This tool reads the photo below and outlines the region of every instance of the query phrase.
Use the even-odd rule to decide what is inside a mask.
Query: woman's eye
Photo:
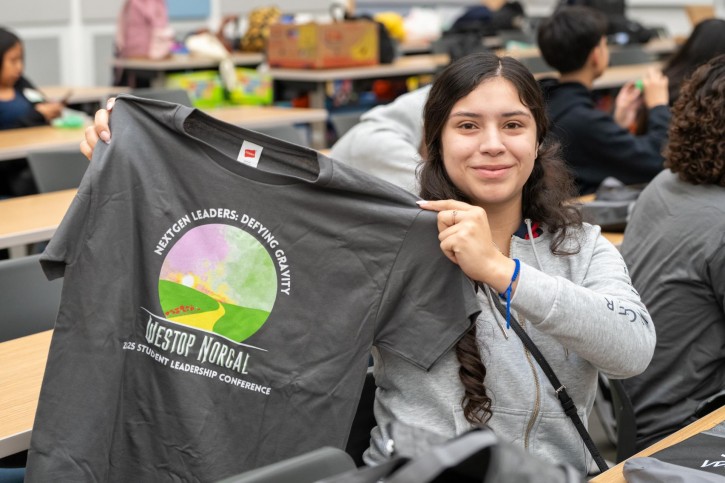
[[[474,124],[470,122],[465,122],[460,124],[459,123],[459,128],[466,130],[474,129],[476,127],[475,124]]]
[[[504,127],[507,129],[514,129],[522,127],[522,126],[520,123],[516,122],[509,122],[504,125]]]

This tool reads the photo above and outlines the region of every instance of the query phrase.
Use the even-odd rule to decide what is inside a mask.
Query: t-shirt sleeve
[[[87,170],[76,194],[58,229],[52,237],[41,257],[40,262],[48,280],[64,277],[65,267],[76,260],[80,251],[83,247],[91,217],[91,173],[93,169],[93,163]]]
[[[473,284],[457,266],[445,257],[439,246],[435,213],[422,211],[413,223],[400,247],[399,252],[393,265],[382,298],[377,318],[375,344],[393,352],[426,371],[461,338],[475,320],[480,311]]]

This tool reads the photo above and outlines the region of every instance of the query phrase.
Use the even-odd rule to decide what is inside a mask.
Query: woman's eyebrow
[[[501,114],[501,117],[511,117],[520,116],[522,115],[528,117],[532,117],[530,113],[525,111],[519,110],[515,110],[517,111],[506,112]]]

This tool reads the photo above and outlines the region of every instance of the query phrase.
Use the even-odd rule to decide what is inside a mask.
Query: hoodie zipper
[[[531,432],[539,415],[541,406],[541,389],[537,369],[536,371],[535,363],[529,350],[524,346],[522,341],[522,347],[524,350],[525,356],[533,377],[535,385],[535,398],[533,411],[527,425],[524,437],[524,448],[528,451]],[[530,219],[526,218],[525,221],[527,229],[537,263],[540,264],[533,245],[534,238],[532,232]],[[509,248],[509,253],[513,259],[513,242],[514,238],[512,235]],[[526,320],[522,318],[517,314],[522,326],[523,330],[526,331]]]
[[[540,383],[537,371],[530,353],[524,346],[525,355],[533,376],[536,390],[535,393],[535,398],[533,411],[526,428],[524,443],[524,448],[528,450],[530,435],[540,411],[541,397],[540,392]],[[526,331],[526,320],[519,317],[523,330]]]

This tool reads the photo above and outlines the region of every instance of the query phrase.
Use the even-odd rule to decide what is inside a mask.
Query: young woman
[[[600,235],[600,228],[582,223],[575,209],[566,202],[572,196],[573,183],[547,134],[547,121],[541,92],[532,74],[516,60],[482,52],[465,57],[450,65],[434,82],[424,112],[424,134],[428,156],[420,173],[422,208],[437,211],[442,251],[481,287],[478,292],[482,310],[476,325],[450,354],[427,374],[386,350],[374,350],[377,392],[376,407],[377,424],[366,459],[371,463],[385,457],[386,424],[395,418],[451,437],[485,421],[501,437],[553,462],[568,462],[586,474],[592,460],[569,418],[564,414],[554,389],[496,307],[510,286],[510,310],[532,338],[576,403],[580,419],[587,421],[595,399],[598,370],[618,379],[638,374],[646,368],[655,347],[655,330],[644,305],[631,285],[626,266],[616,248]]]
[[[579,215],[567,202],[573,195],[573,183],[547,134],[547,121],[541,92],[531,73],[518,61],[481,52],[452,63],[433,84],[425,109],[424,135],[428,155],[420,175],[422,208],[437,211],[442,251],[479,285],[478,294],[483,312],[469,333],[427,373],[391,352],[376,349],[373,354],[377,389],[375,411],[378,427],[374,429],[365,461],[372,464],[388,457],[387,423],[396,420],[450,437],[486,422],[503,438],[553,462],[568,462],[586,474],[592,460],[570,419],[564,414],[553,388],[496,307],[502,293],[509,293],[511,314],[521,323],[547,359],[577,405],[580,418],[586,423],[596,395],[598,370],[614,377],[628,377],[644,370],[652,355],[656,338],[649,314],[631,285],[625,265],[616,248],[600,235],[600,228],[582,224]],[[88,129],[80,149],[89,157],[98,140],[110,141],[107,110],[98,111],[95,126]]]
[[[24,62],[22,41],[13,33],[0,27],[0,130],[35,126],[48,124],[51,120],[61,115],[63,107],[63,103],[53,102],[42,102],[42,98],[39,92],[35,91],[33,85],[23,77]],[[20,159],[0,163],[0,197],[25,195],[38,192],[26,161]]]

